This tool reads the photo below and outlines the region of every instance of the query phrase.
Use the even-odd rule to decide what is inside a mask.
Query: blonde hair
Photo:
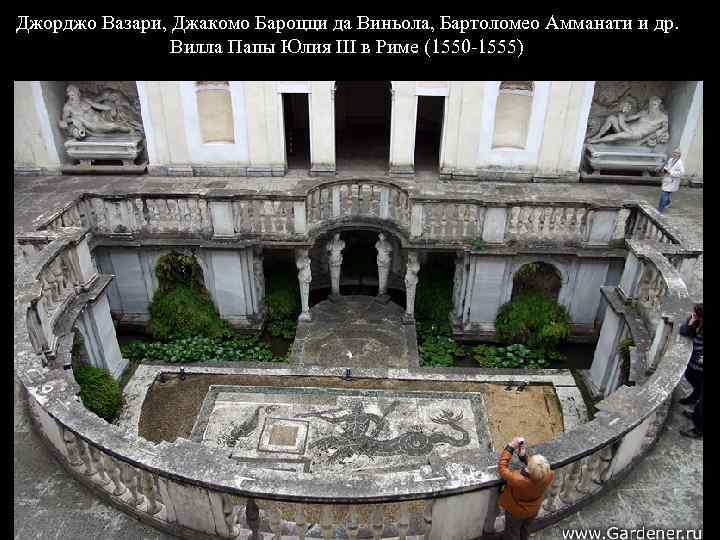
[[[527,467],[529,476],[536,481],[542,481],[550,472],[550,466],[547,460],[544,456],[538,454],[529,457]]]

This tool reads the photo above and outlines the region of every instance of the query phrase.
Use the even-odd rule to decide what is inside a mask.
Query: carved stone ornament
[[[61,119],[59,125],[71,139],[81,140],[91,135],[100,136],[115,133],[136,134],[143,135],[143,127],[140,117],[139,104],[136,100],[132,101],[121,91],[111,88],[105,88],[97,95],[83,95],[79,87],[74,84],[69,84],[66,89],[66,101],[63,107]]]

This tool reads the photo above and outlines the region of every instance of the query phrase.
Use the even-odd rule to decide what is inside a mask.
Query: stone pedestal
[[[81,140],[72,139],[65,142],[65,147],[67,154],[71,159],[79,161],[82,166],[91,166],[94,161],[121,161],[125,167],[133,165],[143,148],[143,139],[139,136],[116,135],[118,136],[91,137]]]
[[[144,172],[147,167],[147,163],[135,164],[143,148],[143,139],[138,136],[118,135],[120,136],[90,137],[83,140],[73,140],[66,141],[65,146],[67,154],[75,163],[62,165],[62,172],[70,174],[81,174],[85,173],[96,174],[100,173],[117,174],[139,174]]]
[[[667,157],[665,153],[650,148],[637,146],[621,146],[605,144],[587,144],[584,151],[586,160],[590,169],[590,173],[594,175],[600,172],[607,172],[622,176],[621,172],[630,172],[641,173],[645,176],[651,176],[657,169],[665,164]]]

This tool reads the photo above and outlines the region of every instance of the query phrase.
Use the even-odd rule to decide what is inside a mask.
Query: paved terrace
[[[623,528],[697,529],[703,527],[703,506],[702,483],[703,459],[702,442],[681,437],[678,432],[689,424],[681,413],[682,407],[675,403],[671,410],[665,430],[656,446],[622,483],[572,516],[534,535],[537,540],[562,539],[562,530],[584,528],[605,529],[613,525]],[[98,501],[93,495],[64,472],[31,429],[24,399],[16,382],[14,421],[14,539],[67,539],[100,538],[109,539],[167,539],[171,538]],[[317,178],[290,175],[280,178],[187,178],[107,176],[14,177],[14,230],[16,234],[32,230],[32,221],[39,215],[70,201],[83,192],[169,192],[188,191],[197,193],[211,191],[299,193],[318,182]],[[541,200],[609,200],[642,199],[655,206],[660,188],[651,186],[580,184],[528,184],[460,182],[439,182],[421,177],[415,182],[397,181],[420,195],[461,196],[471,191],[473,198],[532,197]],[[702,248],[703,208],[703,190],[684,187],[673,198],[673,205],[665,212],[668,221],[683,232],[685,237]],[[688,286],[693,300],[702,301],[703,257],[701,257]],[[15,257],[16,270],[22,257]]]

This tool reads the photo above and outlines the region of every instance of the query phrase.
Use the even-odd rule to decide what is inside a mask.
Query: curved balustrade
[[[183,440],[155,445],[110,425],[84,409],[76,395],[78,389],[71,372],[56,368],[46,360],[55,354],[63,364],[70,351],[56,345],[65,325],[56,324],[71,310],[81,310],[85,292],[98,274],[90,262],[85,229],[48,226],[47,245],[37,238],[24,240],[27,267],[17,279],[15,310],[15,372],[27,391],[34,424],[66,468],[106,500],[149,523],[185,537],[258,537],[263,531],[276,537],[334,536],[339,528],[352,539],[367,533],[373,537],[468,538],[479,536],[478,519],[486,533],[502,528],[494,497],[501,482],[495,469],[440,459],[427,478],[407,471],[384,474],[359,473],[349,476],[239,468],[220,450]],[[558,475],[543,504],[538,524],[543,525],[561,518],[620,478],[646,453],[658,436],[667,415],[672,392],[680,380],[692,345],[678,334],[678,327],[691,308],[684,282],[671,263],[648,242],[630,241],[628,257],[635,257],[636,263],[626,265],[625,300],[638,303],[654,341],[651,350],[653,371],[642,385],[620,388],[598,404],[596,418],[532,449],[547,456]],[[307,201],[309,225],[321,223],[335,190],[346,190],[348,216],[356,207],[362,215],[382,215],[382,189],[387,189],[387,201],[395,200],[398,219],[407,226],[410,219],[407,199],[390,194],[391,188],[360,183],[339,183],[313,191]],[[532,220],[524,220],[522,206],[511,207],[509,229],[520,231],[538,217],[543,224],[537,232],[565,227],[578,237],[588,234],[584,213],[573,210],[531,212]],[[106,221],[99,220],[97,210],[89,222],[106,231],[114,231],[109,201],[102,201]],[[177,205],[173,212],[187,211],[204,224],[201,208]],[[249,220],[232,210],[234,218],[226,220],[233,230]],[[158,210],[158,217],[142,218],[162,230],[164,210]],[[282,223],[266,225],[276,231],[289,231]],[[360,198],[360,194],[380,193],[379,197]],[[472,503],[473,516],[462,510]]]
[[[337,221],[348,221],[360,218],[368,218],[389,221],[402,230],[408,229],[410,225],[410,215],[409,196],[406,191],[389,182],[378,181],[348,180],[336,182],[324,183],[309,190],[306,200],[306,210],[309,229]]]

